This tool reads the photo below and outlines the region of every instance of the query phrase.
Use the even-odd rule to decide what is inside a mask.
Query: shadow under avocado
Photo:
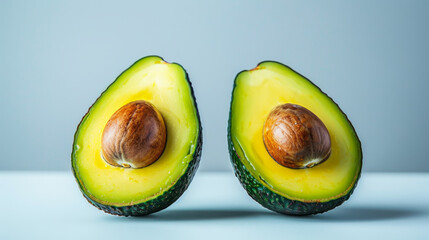
[[[121,217],[114,217],[115,220],[142,221],[191,221],[216,220],[263,217],[266,218],[273,218],[279,220],[313,222],[341,222],[378,221],[398,219],[409,218],[427,214],[427,212],[404,208],[396,207],[388,207],[366,206],[351,207],[343,206],[332,210],[326,213],[309,216],[295,216],[285,215],[262,209],[261,210],[241,209],[169,209],[149,215],[138,217],[129,217],[125,218]]]
[[[226,219],[241,218],[245,218],[261,216],[265,216],[276,215],[268,211],[260,210],[261,211],[255,210],[249,210],[245,209],[241,210],[237,210],[231,209],[232,210],[220,209],[185,209],[181,210],[177,209],[178,210],[173,210],[167,211],[154,215],[154,218],[158,220],[213,220]]]
[[[121,217],[114,217],[115,220],[142,221],[190,221],[213,220],[233,219],[238,218],[248,218],[262,216],[274,216],[278,214],[265,210],[234,209],[174,209],[168,210],[168,209],[163,211],[149,215],[136,217],[129,217],[125,218]]]
[[[344,206],[332,210],[332,211],[322,214],[315,215],[310,217],[312,220],[329,221],[377,221],[399,219],[414,217],[421,215],[427,214],[426,212],[415,209],[410,209],[398,207],[386,207],[368,206],[352,207],[348,207]]]

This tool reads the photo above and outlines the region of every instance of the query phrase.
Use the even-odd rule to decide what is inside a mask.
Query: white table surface
[[[198,172],[190,187],[180,199],[166,210],[146,217],[119,217],[106,214],[87,203],[79,191],[71,172],[0,172],[0,184],[2,191],[0,199],[0,239],[122,239],[126,240],[143,239],[296,239],[407,239],[429,239],[429,174],[368,173],[363,175],[357,188],[351,199],[338,208],[324,214],[307,217],[294,217],[277,214],[265,209],[249,198],[232,173],[220,173]]]

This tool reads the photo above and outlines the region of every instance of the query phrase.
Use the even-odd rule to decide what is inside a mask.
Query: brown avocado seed
[[[331,142],[329,133],[326,127],[323,123],[317,116],[307,109],[301,106],[293,104],[284,104],[276,107],[271,111],[265,122],[263,129],[263,139],[265,147],[272,158],[278,163],[283,166],[294,169],[310,168],[327,160],[331,152]]]
[[[143,168],[153,163],[160,157],[164,150],[166,142],[166,127],[162,116],[158,110],[151,103],[141,100],[126,104],[113,114],[107,123],[102,134],[101,149],[102,158],[109,164],[117,167],[134,168]]]

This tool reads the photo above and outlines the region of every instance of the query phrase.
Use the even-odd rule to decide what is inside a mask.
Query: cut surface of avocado
[[[258,202],[272,210],[286,213],[302,215],[326,211],[320,204],[331,202],[325,205],[330,207],[341,204],[352,192],[361,172],[362,156],[360,142],[351,124],[335,102],[310,81],[283,64],[267,61],[259,64],[255,69],[240,72],[236,78],[232,95],[230,113],[228,137],[231,157],[236,171],[241,171],[236,175],[244,175],[243,170],[258,184],[264,187],[265,191],[270,191],[271,196],[285,198],[285,204],[289,204],[288,200],[301,202],[306,209],[302,210],[290,209],[286,206],[273,209],[266,203],[273,200],[255,196]],[[277,163],[270,155],[264,145],[263,138],[263,127],[268,115],[275,107],[285,103],[296,104],[306,108],[319,117],[328,130],[331,137],[331,153],[328,159],[322,163],[311,168],[299,169],[288,168]],[[257,194],[251,186],[244,186],[251,196]],[[240,179],[243,185],[249,184]],[[314,207],[310,204],[315,203],[319,205]],[[341,203],[335,201],[341,198]]]
[[[183,192],[187,188],[198,165],[201,146],[201,129],[198,112],[190,83],[184,69],[178,64],[165,62],[162,58],[155,56],[142,58],[121,74],[99,97],[82,120],[75,134],[72,157],[72,164],[74,173],[84,195],[91,202],[106,209],[113,206],[119,215],[143,215],[164,208],[172,203],[160,199],[177,199]],[[143,99],[155,106],[161,114],[164,120],[167,132],[167,138],[164,151],[157,161],[143,168],[123,168],[110,165],[103,160],[101,152],[101,143],[103,130],[112,115],[125,104]],[[131,206],[135,206],[134,210],[125,210]]]

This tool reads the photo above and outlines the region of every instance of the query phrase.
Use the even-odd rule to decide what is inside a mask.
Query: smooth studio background
[[[204,140],[201,170],[231,170],[227,151],[226,132],[230,97],[233,79],[239,71],[255,67],[258,62],[265,60],[275,60],[285,63],[313,81],[335,100],[352,121],[363,144],[365,171],[429,171],[429,127],[428,98],[429,40],[429,2],[420,1],[268,1],[162,1],[0,1],[0,105],[1,109],[0,128],[0,170],[69,170],[71,148],[74,132],[79,121],[102,91],[125,69],[141,57],[154,54],[162,56],[165,60],[182,64],[188,72],[194,87],[203,125]]]

